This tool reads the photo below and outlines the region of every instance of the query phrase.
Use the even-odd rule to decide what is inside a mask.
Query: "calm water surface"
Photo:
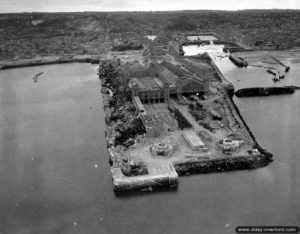
[[[300,161],[298,152],[300,152],[300,119],[300,91],[291,96],[236,100],[249,125],[263,146],[275,154],[275,162],[265,168],[255,170],[180,177],[178,191],[151,193],[120,197],[116,197],[112,191],[110,171],[104,136],[104,114],[102,108],[102,99],[96,73],[96,67],[85,64],[66,64],[14,69],[0,72],[0,233],[161,233],[205,233],[210,234],[233,233],[236,225],[294,225],[300,223],[299,184]],[[226,70],[226,75],[234,80],[239,72],[235,68]],[[32,83],[32,76],[44,70],[37,83]]]
[[[216,45],[211,43],[210,45],[192,45],[184,46],[182,47],[184,52],[185,52],[185,56],[191,56],[197,54],[201,54],[206,52],[214,54],[223,54],[223,51],[224,45]]]

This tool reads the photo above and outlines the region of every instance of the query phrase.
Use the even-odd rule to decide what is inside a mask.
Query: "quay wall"
[[[222,172],[226,171],[237,170],[252,169],[266,166],[269,162],[264,156],[260,155],[251,155],[253,156],[248,156],[230,157],[217,159],[203,160],[195,160],[176,162],[173,164],[176,171],[179,175],[200,174],[214,172]]]
[[[254,51],[251,49],[245,49],[241,47],[224,47],[223,50],[225,52],[229,51],[231,53],[239,52]]]
[[[270,162],[272,161],[273,154],[272,154],[266,150],[259,144],[251,130],[246,122],[243,117],[239,110],[239,109],[233,99],[233,95],[228,95],[229,97],[230,102],[232,105],[236,113],[246,129],[249,135],[254,143],[254,145],[266,159]],[[209,54],[207,55],[211,58],[211,63],[213,67],[219,76],[221,80],[225,83],[230,83],[219,69]]]
[[[225,77],[218,67],[215,63],[210,55],[211,54],[206,53],[210,59],[211,63],[212,66],[214,70],[215,70],[218,75],[218,76],[222,82],[223,83],[230,83]]]
[[[236,112],[243,124],[254,143],[254,147],[258,149],[263,157],[270,162],[274,161],[272,160],[273,154],[269,152],[260,145],[256,139],[254,135],[247,124],[235,103],[232,96],[230,96],[230,100],[234,107]]]
[[[77,57],[73,56],[75,57],[66,58],[62,57],[48,58],[36,59],[22,60],[7,62],[2,63],[2,65],[0,61],[0,70],[17,68],[22,67],[38,66],[45,65],[58,64],[69,63],[73,63],[77,62],[82,63],[99,63],[99,58],[95,58],[95,56],[91,56]]]

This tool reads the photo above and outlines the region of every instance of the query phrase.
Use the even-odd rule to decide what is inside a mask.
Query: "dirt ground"
[[[141,136],[137,142],[127,150],[123,152],[129,159],[138,162],[143,162],[150,168],[157,164],[168,164],[175,161],[183,161],[202,158],[203,160],[220,158],[225,157],[234,157],[243,155],[244,156],[248,154],[247,151],[252,148],[252,142],[244,128],[239,129],[234,125],[226,127],[221,127],[219,126],[215,132],[211,132],[201,126],[188,111],[188,105],[181,105],[172,99],[170,104],[178,108],[183,115],[192,125],[195,132],[207,146],[209,150],[208,152],[193,151],[186,141],[183,137],[182,134],[184,130],[178,130],[172,131],[166,130],[170,127],[173,126],[176,121],[169,111],[166,103],[145,105],[146,113],[150,113],[163,120],[165,129],[160,137],[151,137]],[[243,138],[244,142],[238,150],[231,155],[224,154],[220,145],[219,146],[219,141],[223,139],[231,133],[236,132]],[[150,151],[150,147],[157,143],[163,143],[171,145],[178,145],[178,149],[168,156],[154,156]],[[227,125],[233,122],[231,114],[227,110],[223,110],[225,114],[223,118],[224,125]],[[213,101],[217,97],[213,95],[207,100],[203,102],[207,105],[213,106]],[[199,135],[199,131],[204,132],[208,139],[203,139],[205,138]]]
[[[143,50],[127,50],[129,51],[117,52],[113,52],[111,51],[106,54],[106,58],[108,59],[112,59],[116,57],[120,59],[121,61],[121,63],[135,63],[139,65],[140,65],[140,67],[144,66],[144,58],[142,54],[143,54]]]

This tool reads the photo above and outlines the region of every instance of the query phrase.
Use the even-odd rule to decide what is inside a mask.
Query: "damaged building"
[[[159,64],[153,64],[147,69],[141,69],[129,72],[130,80],[128,86],[131,91],[133,97],[139,97],[142,103],[151,103],[168,102],[170,96],[176,96],[196,94],[205,94],[208,92],[209,80],[205,75],[201,77],[191,72],[183,65],[179,64],[175,64],[165,61]]]

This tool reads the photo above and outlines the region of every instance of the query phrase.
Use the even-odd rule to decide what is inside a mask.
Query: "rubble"
[[[145,175],[149,174],[148,171],[147,166],[142,162],[135,162],[131,161],[127,163],[122,164],[121,170],[124,175],[129,177],[134,176]]]
[[[148,67],[135,67],[131,69],[131,63],[123,64],[123,60],[117,58],[101,61],[99,65],[99,77],[101,81],[105,107],[107,128],[106,135],[114,187],[115,192],[139,189],[151,191],[157,186],[172,187],[178,187],[178,175],[187,175],[195,173],[203,173],[232,170],[249,169],[267,165],[271,160],[272,155],[265,151],[257,144],[250,130],[239,113],[232,99],[234,88],[232,84],[225,79],[215,67],[208,54],[191,58],[178,58],[168,55],[169,62],[163,61],[159,64],[153,57],[156,51],[148,48],[149,52],[143,55],[151,62]],[[211,80],[204,78],[196,78],[204,74]],[[238,132],[240,136],[231,133]],[[190,134],[186,135],[189,130]]]
[[[126,145],[128,145],[128,141],[130,138],[134,138],[138,135],[142,135],[142,134],[146,133],[144,126],[141,119],[138,117],[134,117],[127,122],[118,123],[114,130],[120,134],[116,137],[116,144],[123,144],[127,141]]]

